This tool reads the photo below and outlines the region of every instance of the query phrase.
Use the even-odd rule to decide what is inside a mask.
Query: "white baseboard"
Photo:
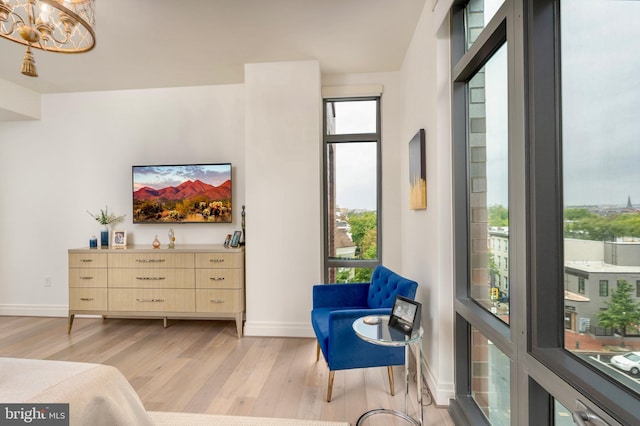
[[[438,383],[431,371],[424,358],[422,360],[422,374],[430,390],[435,405],[444,407],[449,406],[450,400],[454,398],[455,392],[454,383]]]
[[[26,316],[49,317],[68,317],[68,305],[21,305],[13,304],[11,305],[0,305],[0,315],[5,316]]]
[[[244,327],[244,336],[267,337],[294,337],[315,338],[315,335],[311,326],[309,323],[290,323],[272,322],[250,321],[246,321]]]

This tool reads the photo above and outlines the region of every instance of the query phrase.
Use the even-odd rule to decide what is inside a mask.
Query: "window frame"
[[[507,42],[507,8],[503,4],[467,51],[464,31],[452,32],[451,37],[452,113],[452,149],[453,199],[454,208],[453,227],[455,302],[455,390],[456,398],[450,406],[450,412],[453,418],[469,424],[488,425],[489,423],[471,395],[472,384],[471,375],[471,331],[472,327],[493,343],[500,351],[510,359],[515,358],[514,347],[511,338],[514,327],[513,319],[520,313],[511,310],[510,326],[471,299],[469,275],[471,268],[468,249],[470,245],[468,229],[469,217],[468,205],[469,189],[467,182],[468,119],[467,114],[468,102],[467,85],[476,72],[481,69],[497,50]],[[455,0],[450,15],[450,27],[465,28],[465,7],[468,2],[463,0]],[[517,394],[517,380],[511,380],[511,394]],[[518,290],[509,285],[510,299],[517,296]],[[509,374],[514,377],[514,367],[512,363]],[[512,48],[508,46],[508,58]],[[510,250],[515,245],[507,244]],[[513,268],[514,258],[509,263]]]
[[[323,212],[323,278],[325,282],[330,282],[330,276],[329,269],[334,268],[373,268],[382,263],[382,164],[381,131],[381,96],[357,96],[353,97],[329,97],[323,98],[323,127],[322,149],[323,169],[323,198],[322,202]],[[377,259],[347,259],[333,258],[329,256],[329,235],[330,225],[328,175],[328,144],[358,143],[367,143],[376,142],[376,221]],[[376,101],[376,133],[348,133],[329,135],[327,128],[327,107],[330,102],[351,102],[354,101]]]
[[[448,410],[457,424],[489,424],[471,397],[470,330],[472,326],[493,342],[511,361],[510,371],[512,396],[511,424],[554,424],[554,398],[570,410],[582,409],[581,403],[587,403],[590,410],[610,424],[631,424],[640,418],[640,400],[619,384],[592,369],[564,348],[564,284],[561,131],[559,20],[560,13],[559,0],[506,0],[467,52],[464,48],[464,8],[469,0],[454,0],[450,11],[452,104],[453,234],[455,297],[455,396]],[[469,272],[466,170],[466,97],[463,84],[495,51],[502,38],[509,40],[509,74],[515,78],[509,84],[509,134],[521,141],[510,146],[510,156],[522,172],[512,175],[509,207],[510,243],[510,326],[501,323],[468,298],[467,276]]]
[[[608,411],[598,410],[597,414],[607,421],[630,424],[640,418],[640,400],[604,374],[594,370],[562,347],[564,333],[563,280],[563,230],[562,139],[560,29],[560,0],[522,0],[524,7],[524,19],[527,36],[525,42],[527,79],[525,85],[527,104],[527,130],[529,195],[527,207],[529,239],[527,243],[529,256],[529,300],[530,322],[528,326],[528,349],[525,361],[531,373],[547,391],[555,395],[569,394],[578,389],[594,407],[609,407]],[[549,294],[555,294],[557,303],[549,303]],[[558,377],[565,383],[559,383],[554,377]],[[547,369],[553,373],[550,378]],[[571,409],[576,406],[565,405]]]

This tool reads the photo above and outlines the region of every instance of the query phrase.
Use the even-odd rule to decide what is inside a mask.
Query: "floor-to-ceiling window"
[[[640,20],[640,0],[473,0],[455,2],[451,12],[452,48],[456,309],[456,398],[450,411],[460,423],[505,425],[588,424],[639,424],[640,410],[640,371],[632,370],[633,350],[640,351],[640,306],[636,288],[640,272],[640,205],[639,180],[640,167],[640,122],[634,112],[640,104],[640,61],[635,53],[640,34],[635,23]]]
[[[324,99],[324,164],[325,252],[324,261],[326,282],[337,283],[369,281],[374,267],[380,263],[380,205],[381,170],[380,147],[380,97],[365,97],[367,98]]]

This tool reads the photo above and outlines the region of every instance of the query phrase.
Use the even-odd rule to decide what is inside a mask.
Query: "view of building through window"
[[[379,261],[378,242],[378,166],[379,136],[378,111],[379,103],[377,99],[365,99],[361,100],[338,100],[325,102],[326,113],[325,132],[326,185],[327,231],[327,282],[366,282],[370,280],[373,267]]]

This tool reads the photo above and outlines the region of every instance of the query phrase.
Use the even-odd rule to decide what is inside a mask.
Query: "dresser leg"
[[[243,317],[243,314],[241,313],[237,314],[236,313],[235,319],[238,337],[239,338],[241,338],[243,333],[242,329],[243,327],[242,321]]]
[[[70,334],[75,315],[74,314],[70,314],[69,317],[68,330],[68,334]]]
[[[167,328],[167,317],[163,317],[163,324],[164,328]]]

